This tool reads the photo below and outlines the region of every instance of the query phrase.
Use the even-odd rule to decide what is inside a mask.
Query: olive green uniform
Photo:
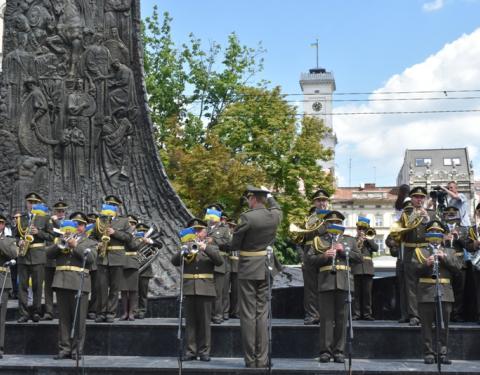
[[[318,268],[318,281],[320,324],[320,355],[325,354],[332,356],[343,355],[346,341],[347,307],[348,281],[352,292],[354,291],[353,275],[350,272],[350,281],[347,280],[347,260],[345,252],[338,253],[335,261],[336,269],[336,273],[332,275],[333,262],[332,258],[328,258],[325,253],[311,249],[307,255],[309,263]],[[362,262],[362,256],[357,247],[356,240],[352,237],[344,235],[340,237],[339,242],[343,244],[344,248],[350,248],[349,256],[350,268],[353,264]],[[320,237],[323,245],[324,243],[326,249],[330,248],[331,239],[328,233],[326,233]]]
[[[19,301],[19,312],[21,316],[28,319],[30,315],[28,309],[28,295],[29,279],[31,276],[32,282],[33,301],[32,308],[32,315],[40,315],[41,311],[42,295],[46,260],[47,262],[45,248],[47,243],[53,241],[53,229],[49,216],[36,216],[32,219],[33,223],[29,223],[28,215],[24,215],[20,219],[22,229],[28,228],[30,224],[38,229],[38,233],[33,236],[33,241],[30,245],[28,250],[25,256],[19,256],[17,261],[19,285],[18,297]],[[21,238],[18,226],[16,229],[16,237],[20,240]]]
[[[425,356],[434,356],[435,352],[433,342],[432,325],[436,320],[436,280],[432,279],[433,266],[427,266],[425,260],[433,254],[433,248],[429,246],[420,249],[412,259],[412,263],[419,278],[417,289],[418,309],[421,323],[421,332],[424,345],[423,350]],[[439,280],[441,291],[442,310],[445,329],[441,330],[440,339],[441,344],[440,355],[447,355],[448,333],[448,324],[454,298],[453,289],[451,283],[452,275],[460,269],[461,265],[454,252],[450,249],[441,248],[448,255],[444,258],[439,260],[440,271]]]
[[[230,257],[230,265],[231,269],[230,274],[230,293],[229,314],[231,318],[239,318],[239,314],[238,291],[238,270],[239,256],[238,251],[232,251]]]
[[[318,236],[322,236],[326,231],[326,226],[322,224],[314,231],[306,234],[303,242],[301,246],[302,250],[301,254],[302,270],[304,285],[304,297],[305,323],[315,323],[319,322],[319,312],[318,279],[318,268],[309,262],[307,254],[313,247],[313,239]],[[310,226],[314,225],[315,221],[321,220],[319,215],[315,214],[309,217]]]
[[[59,316],[59,353],[67,356],[77,354],[77,340],[70,341],[70,335],[75,315],[76,299],[75,297],[81,285],[82,273],[84,277],[83,293],[81,297],[77,319],[78,319],[77,333],[78,341],[78,352],[81,356],[83,352],[86,328],[86,319],[88,307],[88,294],[91,289],[91,284],[88,267],[92,264],[97,255],[96,249],[97,243],[83,235],[79,235],[77,239],[77,246],[73,249],[61,249],[56,245],[50,246],[47,251],[48,259],[56,259],[56,269],[53,283],[53,287],[56,293]],[[86,249],[92,250],[86,256],[86,268],[82,270],[83,260]]]
[[[150,264],[141,272],[139,276],[138,295],[138,307],[136,315],[140,318],[144,317],[147,311],[148,299],[149,281],[154,275],[153,271],[152,264]]]
[[[210,325],[211,319],[212,305],[216,294],[213,274],[215,266],[221,266],[223,258],[219,253],[218,247],[214,245],[207,245],[205,251],[199,251],[191,262],[184,261],[184,272],[183,291],[185,298],[186,345],[186,357],[209,357],[211,348],[211,330]],[[180,267],[182,261],[180,253],[176,253],[171,260],[173,265]]]
[[[452,275],[452,286],[454,293],[454,302],[452,312],[452,321],[464,321],[464,295],[467,271],[468,267],[467,261],[465,259],[464,249],[466,246],[466,242],[468,235],[468,231],[469,227],[457,227],[458,229],[459,236],[451,242],[447,241],[445,245],[453,250],[456,257],[457,257],[458,261],[461,266],[459,270]]]
[[[214,271],[214,276],[216,293],[212,316],[212,320],[215,322],[220,322],[226,317],[228,320],[228,309],[229,303],[227,302],[228,294],[228,287],[229,285],[228,280],[230,276],[230,264],[229,255],[231,236],[227,225],[220,223],[215,223],[215,225],[209,227],[207,236],[211,239],[213,244],[217,246],[223,259],[223,263],[219,266],[215,266]]]
[[[354,275],[355,295],[354,294],[353,316],[358,318],[373,319],[372,310],[372,291],[374,271],[374,267],[372,257],[373,252],[378,252],[378,246],[373,239],[365,239],[360,244],[360,251],[363,259],[361,263],[353,264],[352,267],[352,274]]]
[[[18,247],[16,246],[16,242],[14,238],[6,237],[1,232],[0,237],[0,289],[4,282],[5,284],[3,294],[0,303],[0,355],[4,355],[5,328],[5,324],[7,311],[8,297],[9,292],[12,288],[12,281],[10,275],[9,269],[3,266],[7,262],[17,257],[18,253]]]
[[[51,259],[47,258],[45,266],[44,285],[44,313],[50,315],[50,317],[53,317],[53,310],[54,302],[53,304],[54,298],[53,296],[54,292],[52,286],[55,273],[55,268],[56,266],[55,259]],[[50,219],[51,224],[53,228],[58,229],[60,228],[61,220],[56,220]],[[54,241],[59,241],[58,237]],[[50,243],[46,246],[51,245]]]
[[[475,247],[474,241],[479,239],[478,235],[480,228],[474,225],[468,229],[468,236],[465,244],[467,251],[471,253],[473,258],[475,256],[477,251],[480,251],[480,247]],[[472,272],[475,286],[476,308],[476,318],[480,325],[480,269],[478,268],[472,267]]]
[[[127,217],[118,217],[113,219],[110,225],[115,231],[110,238],[105,256],[101,256],[100,251],[97,260],[97,278],[96,282],[97,294],[97,319],[112,319],[116,316],[118,304],[118,295],[121,289],[123,276],[123,268],[126,263],[125,247],[131,239],[130,228]],[[99,232],[97,227],[93,233],[95,239],[100,241],[103,234]]]
[[[268,328],[267,324],[268,316],[268,274],[266,248],[274,243],[278,226],[282,218],[282,213],[279,206],[272,196],[267,199],[270,208],[260,205],[256,208],[244,212],[240,217],[239,222],[234,231],[231,246],[233,251],[239,251],[240,256],[238,269],[239,289],[239,307],[241,327],[241,332],[245,363],[247,367],[266,367],[268,363]]]

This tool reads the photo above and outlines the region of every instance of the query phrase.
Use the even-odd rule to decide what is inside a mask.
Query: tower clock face
[[[319,112],[321,111],[323,107],[321,102],[317,101],[312,104],[312,108],[315,112]]]

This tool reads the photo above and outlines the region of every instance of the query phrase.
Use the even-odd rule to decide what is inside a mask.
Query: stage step
[[[169,318],[153,318],[131,322],[118,320],[111,324],[88,321],[85,351],[86,355],[117,356],[147,356],[172,357],[177,355],[177,319]],[[356,321],[354,325],[354,333],[353,354],[354,358],[380,359],[394,359],[419,358],[422,354],[422,345],[419,327],[414,327],[389,321],[376,321],[372,322]],[[57,351],[58,320],[48,322],[26,323],[6,322],[5,354],[24,355],[54,355]],[[278,358],[313,358],[319,355],[318,340],[319,326],[305,326],[302,320],[287,320],[273,319],[273,357]],[[451,359],[476,360],[480,359],[480,346],[477,341],[480,336],[480,325],[463,323],[450,325],[449,349]],[[212,325],[212,356],[217,357],[242,357],[239,319],[232,319],[220,325]]]
[[[178,363],[175,357],[138,357],[128,356],[116,357],[86,356],[79,373],[91,375],[101,375],[136,374],[149,375],[159,374],[170,375],[178,374]],[[66,360],[56,361],[47,356],[17,356],[9,355],[0,360],[0,374],[5,375],[21,375],[32,374],[53,375],[76,374],[76,369],[74,360]],[[425,365],[421,359],[397,360],[373,360],[359,359],[352,362],[353,374],[370,375],[390,374],[403,375],[413,375],[437,372],[437,367],[433,365]],[[212,358],[211,362],[202,362],[198,361],[184,362],[183,367],[183,374],[220,374],[224,375],[253,374],[266,374],[265,369],[246,369],[242,358]],[[274,360],[272,374],[345,374],[345,368],[344,364],[328,363],[323,365],[312,359],[283,358]],[[442,372],[446,374],[480,374],[480,361],[454,361],[452,365],[442,367]]]

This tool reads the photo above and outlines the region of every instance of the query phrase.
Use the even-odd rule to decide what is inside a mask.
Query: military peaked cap
[[[68,208],[69,207],[65,202],[61,201],[58,202],[53,205],[53,209],[56,210],[64,210]]]
[[[409,194],[409,196],[417,195],[426,196],[427,196],[427,191],[424,187],[418,186],[413,188],[412,188]]]
[[[326,190],[323,189],[319,189],[314,193],[312,197],[312,201],[317,199],[322,200],[326,200],[330,199],[330,195],[328,194]]]
[[[139,220],[138,219],[135,215],[128,215],[128,222],[131,223],[138,224]]]
[[[44,199],[38,194],[34,192],[31,192],[25,196],[25,200],[32,202],[44,202]]]
[[[206,228],[208,227],[207,223],[204,221],[198,218],[194,218],[190,220],[189,220],[187,224],[187,227],[191,227],[199,229]]]
[[[446,232],[446,229],[444,225],[438,220],[433,220],[426,224],[426,231],[428,232],[434,230],[442,232]]]
[[[72,213],[69,218],[71,220],[86,224],[88,223],[88,220],[87,215],[86,215],[83,213],[78,211],[73,213]]]
[[[145,223],[138,223],[135,228],[136,228],[137,231],[141,232],[145,232],[149,230],[150,228],[150,226]]]
[[[123,204],[122,200],[116,196],[114,195],[109,195],[104,198],[104,202],[108,204],[116,205],[118,206]]]
[[[330,211],[329,213],[325,215],[324,220],[327,221],[341,221],[345,220],[345,216],[341,213],[338,211]]]
[[[244,196],[248,198],[248,197],[253,196],[265,196],[265,197],[271,192],[267,190],[262,188],[258,188],[250,185],[247,185],[247,188],[245,192],[244,191]]]

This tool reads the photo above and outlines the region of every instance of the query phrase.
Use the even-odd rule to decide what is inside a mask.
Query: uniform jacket
[[[361,245],[359,250],[362,255],[363,259],[362,263],[357,263],[352,265],[352,275],[374,275],[374,267],[372,257],[373,252],[378,252],[378,246],[374,240],[365,239]]]
[[[307,254],[308,262],[314,266],[319,268],[318,279],[318,291],[321,292],[337,290],[348,290],[347,275],[347,271],[346,267],[347,261],[345,254],[345,252],[337,253],[336,262],[337,270],[336,274],[331,274],[332,262],[332,258],[327,257],[324,252],[319,252],[311,248]],[[359,250],[358,250],[355,238],[344,235],[338,240],[343,244],[344,248],[349,248],[350,250],[349,262],[351,266],[356,263],[358,264],[362,262],[362,256]],[[327,233],[322,236],[322,241],[330,242],[331,241]],[[352,273],[350,276],[350,287],[352,291],[354,286]]]
[[[73,270],[60,270],[57,268],[64,266],[69,266],[81,268],[83,263],[83,257],[86,249],[90,249],[91,251],[86,257],[86,267],[87,273],[85,274],[83,292],[91,292],[91,283],[88,271],[89,267],[94,261],[97,255],[97,242],[85,236],[81,236],[78,240],[77,246],[73,249],[60,249],[57,245],[53,245],[48,248],[47,253],[48,257],[56,260],[56,269],[53,282],[52,287],[58,289],[63,289],[78,290],[81,284],[81,272]]]
[[[209,274],[213,275],[215,265],[216,266],[222,266],[223,258],[219,253],[218,247],[214,245],[207,245],[205,251],[199,251],[196,255],[193,261],[189,263],[185,260],[184,263],[184,274]],[[185,295],[189,295],[216,296],[214,280],[213,278],[206,278],[192,279],[184,278],[183,291]],[[181,266],[182,255],[178,251],[171,259],[172,264],[178,267]]]
[[[141,238],[135,238],[132,234],[130,242],[128,243],[126,247],[127,253],[137,253],[137,251],[141,249],[144,245],[144,243]],[[129,269],[139,269],[140,265],[140,263],[137,255],[130,254],[132,255],[126,255],[126,259],[125,263],[124,268]]]
[[[267,246],[274,244],[277,228],[281,221],[282,217],[281,209],[272,196],[267,201],[271,208],[267,208],[263,205],[245,212],[240,217],[239,222],[234,231],[232,239],[232,250],[251,252],[255,252],[265,250]],[[238,270],[238,278],[252,280],[265,280],[267,272],[266,256],[240,256]],[[280,266],[275,257],[274,258],[277,273]]]
[[[10,237],[6,237],[2,234],[0,237],[0,266],[11,260],[17,258],[18,252],[18,248],[16,244],[16,240]],[[6,275],[5,289],[12,289],[12,283],[10,273],[5,273],[7,272],[0,271],[0,288],[3,283]]]
[[[130,227],[127,217],[116,217],[112,221],[110,226],[116,231],[109,237],[111,238],[108,246],[123,246],[123,250],[107,250],[105,257],[97,257],[97,265],[112,266],[124,266],[126,262],[125,248],[131,240]],[[100,242],[102,235],[96,226],[92,235],[94,239]]]
[[[411,246],[407,246],[406,244],[425,244],[423,247],[426,246],[425,233],[426,231],[426,223],[431,220],[435,218],[435,213],[431,211],[427,211],[429,215],[430,219],[426,222],[425,221],[421,223],[415,228],[411,230],[404,232],[401,237],[404,244],[404,248],[403,259],[405,263],[411,263],[415,253],[415,247]]]
[[[212,239],[212,244],[217,246],[224,261],[221,266],[216,266],[214,270],[217,273],[225,274],[225,273],[230,271],[230,263],[229,258],[231,237],[230,232],[227,225],[220,223],[216,223],[216,225],[208,228],[208,232],[207,236]]]
[[[31,265],[46,264],[46,257],[45,246],[49,243],[53,242],[54,237],[53,234],[53,227],[49,216],[35,216],[32,225],[38,229],[38,233],[32,237],[34,238],[32,244],[46,244],[42,247],[31,247],[25,256],[18,256],[18,263],[21,264]],[[28,215],[23,215],[20,219],[22,229],[25,230],[29,225]],[[15,235],[18,240],[22,239],[20,234],[18,226],[15,231]]]
[[[431,246],[419,249],[421,250],[412,260],[416,267],[416,272],[419,278],[419,281],[417,289],[417,299],[419,303],[435,302],[436,290],[436,284],[431,282],[426,283],[422,282],[422,278],[427,280],[432,281],[433,266],[427,266],[424,260],[434,253]],[[439,260],[440,268],[440,278],[450,280],[450,283],[440,283],[443,302],[454,302],[454,295],[452,285],[452,277],[454,273],[458,272],[461,267],[461,263],[452,249],[441,247],[439,248],[448,254],[446,257]]]

